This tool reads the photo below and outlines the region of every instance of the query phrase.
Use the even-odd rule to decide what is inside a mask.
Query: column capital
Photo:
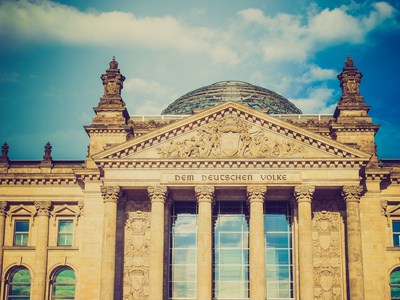
[[[343,186],[341,193],[341,194],[343,198],[346,203],[351,202],[360,202],[360,197],[364,189],[362,186],[358,185],[359,186]]]
[[[208,202],[212,203],[214,202],[215,188],[214,186],[195,186],[195,194],[198,202]]]
[[[6,209],[8,205],[8,202],[6,201],[0,201],[0,215],[5,215]]]
[[[148,189],[148,194],[151,202],[160,202],[165,203],[166,200],[168,195],[168,188],[165,186],[148,186],[147,191]]]
[[[264,202],[265,196],[267,191],[267,187],[265,186],[247,186],[246,192],[247,198],[248,203],[255,202]]]
[[[303,202],[309,202],[311,203],[315,190],[315,186],[311,185],[302,185],[300,186],[295,186],[294,191],[294,195],[298,203]]]
[[[34,204],[37,211],[38,215],[49,215],[51,205],[52,205],[51,201],[35,201]]]
[[[102,186],[101,189],[102,196],[105,203],[107,202],[111,202],[118,203],[118,201],[122,194],[122,190],[121,187],[117,186]]]

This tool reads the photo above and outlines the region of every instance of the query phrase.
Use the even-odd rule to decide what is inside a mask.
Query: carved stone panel
[[[157,148],[158,155],[164,158],[213,158],[236,157],[258,158],[263,157],[274,157],[278,158],[289,157],[305,157],[305,147],[298,143],[291,140],[280,137],[265,128],[231,115],[227,115],[218,121],[210,122],[194,131],[194,134],[178,140],[172,140],[166,146],[162,146]]]
[[[342,259],[342,250],[341,216],[339,212],[334,212],[323,210],[314,212],[314,217],[312,222],[313,232],[314,275],[314,300],[343,300]]]
[[[125,238],[124,261],[124,275],[123,300],[141,300],[149,298],[149,277],[150,243],[150,222],[151,218],[150,207],[150,202],[146,201],[130,201],[126,203],[125,216]]]

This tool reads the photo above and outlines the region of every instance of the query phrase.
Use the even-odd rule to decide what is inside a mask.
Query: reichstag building
[[[362,75],[348,56],[338,77],[342,93],[333,115],[306,115],[287,99],[270,90],[241,81],[222,81],[189,92],[172,103],[158,116],[130,116],[120,94],[125,80],[114,57],[101,78],[105,91],[94,110],[96,115],[91,124],[83,127],[90,139],[87,157],[82,161],[52,160],[50,143],[45,145],[43,159],[35,161],[9,160],[12,145],[3,144],[0,160],[0,299],[59,300],[63,299],[140,300],[235,300],[375,300],[400,299],[400,160],[378,160],[374,138],[381,126],[372,122],[367,103],[359,91]]]

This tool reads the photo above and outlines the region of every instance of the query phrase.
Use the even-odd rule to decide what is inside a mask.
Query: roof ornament
[[[9,147],[5,141],[2,147],[2,154],[0,158],[0,163],[9,163],[9,156],[8,158]]]
[[[125,81],[125,77],[121,74],[118,68],[118,63],[115,59],[114,55],[112,60],[109,64],[111,68],[107,69],[105,74],[102,74],[101,79],[103,82],[104,90],[104,94],[99,104],[99,107],[104,104],[108,105],[112,105],[125,106],[125,104],[122,100],[121,95],[121,91],[123,87],[123,82]]]
[[[47,143],[44,148],[45,148],[45,155],[43,157],[43,162],[51,162],[52,160],[51,151],[52,153],[52,147],[50,143],[48,141]]]
[[[111,62],[109,63],[110,69],[114,70],[118,70],[118,62],[115,60],[115,56],[113,56],[113,58]]]
[[[345,66],[348,67],[353,67],[354,61],[350,58],[350,54],[348,54],[348,57],[345,61]]]
[[[340,85],[342,89],[342,94],[341,98],[338,103],[340,105],[365,105],[365,101],[363,100],[363,96],[360,95],[359,88],[360,82],[361,84],[362,73],[357,71],[357,69],[354,65],[354,61],[350,58],[350,54],[345,61],[345,67],[343,67],[343,71],[336,77],[340,80]]]

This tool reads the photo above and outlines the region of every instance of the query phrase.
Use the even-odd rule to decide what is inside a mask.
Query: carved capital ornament
[[[247,197],[247,201],[250,203],[253,202],[264,202],[265,196],[267,191],[267,187],[265,186],[248,186],[247,189],[246,193]]]
[[[113,202],[118,203],[118,201],[120,198],[122,194],[122,189],[118,186],[103,186],[102,188],[101,186],[101,191],[104,202]]]
[[[211,202],[211,204],[214,200],[215,191],[215,187],[213,186],[196,186],[195,189],[195,194],[198,202]]]
[[[168,195],[168,188],[165,186],[150,186],[147,188],[149,197],[152,203],[153,202],[163,202],[163,204],[166,200]]]
[[[50,210],[51,206],[51,202],[49,201],[35,201],[34,204],[37,211],[38,215],[49,215]]]
[[[343,198],[346,203],[351,202],[360,202],[360,197],[363,191],[363,187],[361,186],[343,186],[341,193],[341,194]]]
[[[298,203],[303,202],[311,202],[315,191],[315,186],[296,186],[294,189],[294,196],[295,196]]]

